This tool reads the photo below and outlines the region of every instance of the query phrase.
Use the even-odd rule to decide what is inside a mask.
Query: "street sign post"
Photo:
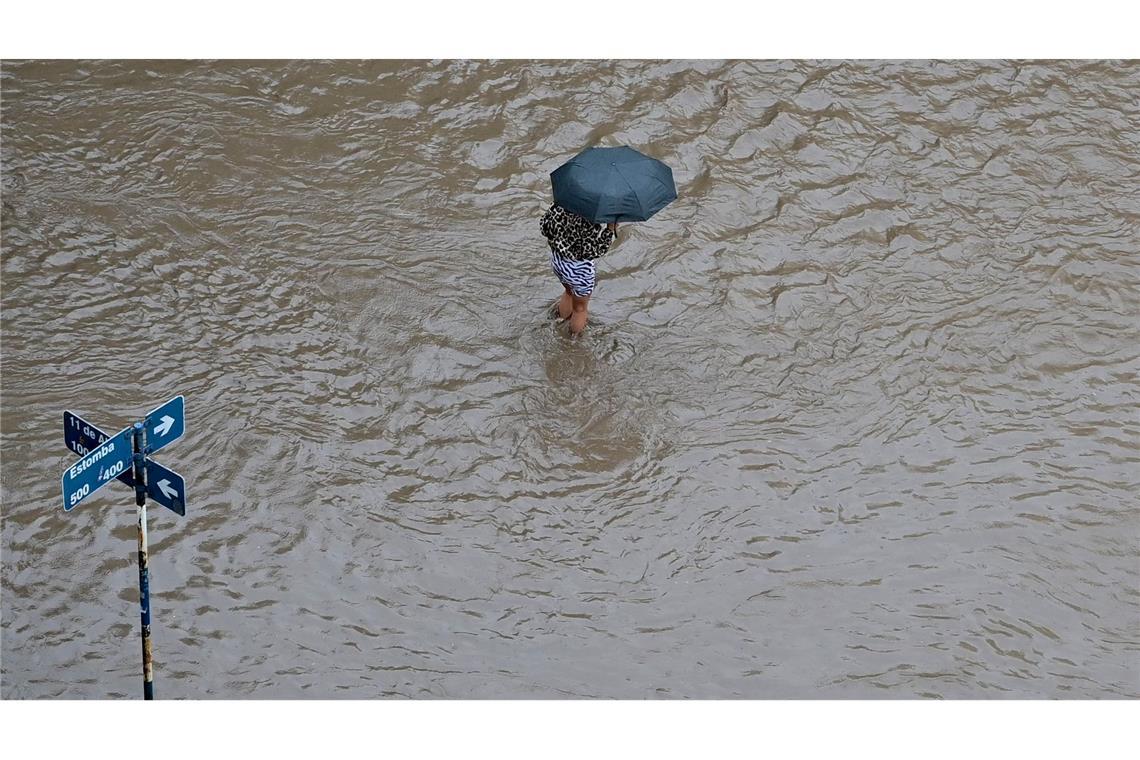
[[[137,510],[137,534],[140,595],[140,614],[144,688],[144,700],[153,700],[153,669],[149,588],[149,559],[146,504],[145,469],[144,463],[146,446],[145,427],[143,422],[136,422],[133,426],[133,466],[135,478],[135,490]]]
[[[186,503],[185,482],[182,476],[154,461],[148,456],[180,438],[185,432],[184,398],[180,394],[151,412],[146,417],[112,436],[108,436],[96,426],[68,411],[64,412],[64,445],[81,457],[61,475],[64,511],[69,511],[104,485],[116,479],[134,488],[136,498],[139,578],[144,687],[144,700],[154,699],[153,683],[146,500],[147,495],[181,516],[185,515]]]

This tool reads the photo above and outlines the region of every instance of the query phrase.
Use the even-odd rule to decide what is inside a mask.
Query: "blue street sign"
[[[154,500],[181,516],[185,515],[186,500],[185,483],[181,475],[163,466],[148,457],[145,461],[147,488],[147,493]]]
[[[72,451],[81,457],[85,456],[105,442],[110,436],[97,427],[78,416],[68,411],[64,411],[65,444]],[[130,487],[134,488],[133,467],[128,467],[124,472],[117,476],[118,480]]]
[[[184,397],[180,395],[173,398],[148,414],[144,420],[147,438],[147,445],[145,453],[152,454],[181,437],[184,432]]]
[[[131,467],[133,458],[132,445],[133,430],[129,427],[109,438],[66,470],[61,478],[64,511],[69,511],[86,498]]]

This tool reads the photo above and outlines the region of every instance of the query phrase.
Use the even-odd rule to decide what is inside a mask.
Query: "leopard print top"
[[[540,226],[543,235],[547,238],[552,251],[565,258],[573,260],[593,260],[605,254],[613,240],[614,234],[606,225],[592,222],[586,218],[565,209],[555,204],[543,215]]]

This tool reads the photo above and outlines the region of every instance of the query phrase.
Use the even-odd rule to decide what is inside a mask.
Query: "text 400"
[[[98,476],[99,481],[102,482],[110,479],[122,473],[125,468],[126,463],[122,460],[116,462],[106,469],[101,469]]]

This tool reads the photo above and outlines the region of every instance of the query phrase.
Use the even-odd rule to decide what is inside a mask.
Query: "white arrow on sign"
[[[178,491],[170,487],[170,481],[166,479],[158,481],[157,485],[161,492],[168,498],[178,498]]]
[[[187,496],[187,490],[185,480],[177,473],[164,467],[147,456],[145,460],[146,484],[147,494],[156,501],[181,516],[185,516],[185,503]]]
[[[161,419],[161,423],[155,427],[155,433],[159,435],[165,435],[170,431],[176,420],[168,415],[164,415]]]

